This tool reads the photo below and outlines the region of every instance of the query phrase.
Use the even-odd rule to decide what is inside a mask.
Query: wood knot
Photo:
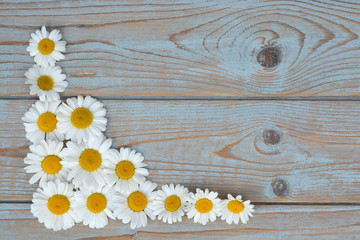
[[[287,195],[287,191],[288,191],[286,180],[285,182],[283,179],[278,178],[278,179],[273,180],[271,185],[273,189],[274,194],[278,197],[283,197]]]
[[[262,49],[257,56],[257,60],[260,65],[265,68],[273,68],[277,66],[281,61],[282,56],[281,49],[278,47],[267,47],[263,49]]]
[[[277,130],[273,130],[272,129],[268,130],[264,130],[262,134],[262,137],[265,144],[270,145],[275,145],[279,143],[281,138],[280,134]]]

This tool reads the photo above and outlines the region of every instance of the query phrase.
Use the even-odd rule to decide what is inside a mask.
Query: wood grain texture
[[[43,3],[32,1],[8,1],[0,3],[0,96],[28,96],[28,88],[24,83],[24,71],[32,65],[32,59],[25,50],[31,32],[43,25],[60,29],[68,43],[66,59],[59,64],[68,75],[69,87],[66,91],[65,95],[89,94],[97,96],[145,96],[218,97],[319,96],[360,96],[360,41],[358,36],[360,32],[360,5],[359,1],[311,0],[285,1],[276,0],[266,1],[245,0],[241,1],[192,1],[188,0],[166,1],[159,0],[155,3],[146,1],[47,1]]]
[[[128,225],[125,225],[118,221],[111,220],[109,224],[106,228],[98,230],[91,229],[80,224],[66,231],[55,232],[51,230],[48,230],[31,215],[29,204],[0,204],[0,226],[2,239],[76,239],[145,239],[211,239],[209,240],[227,239],[231,240],[236,239],[309,239],[358,239],[360,230],[360,221],[358,217],[360,213],[360,206],[276,206],[256,205],[256,213],[248,224],[228,225],[219,219],[216,222],[203,226],[199,224],[195,224],[190,220],[186,219],[181,223],[170,225],[166,225],[159,221],[150,221],[147,227],[137,230],[131,230]],[[17,230],[21,227],[21,231]]]
[[[150,179],[160,184],[171,183],[181,183],[193,190],[198,186],[215,190],[223,197],[228,193],[241,194],[255,202],[360,202],[360,164],[359,160],[360,124],[360,107],[358,102],[350,101],[339,102],[327,101],[273,101],[269,102],[259,101],[118,101],[108,100],[103,102],[107,109],[109,122],[107,136],[113,138],[113,147],[129,146],[143,153],[150,170]],[[30,200],[36,187],[28,184],[29,175],[25,175],[23,160],[27,152],[27,143],[21,121],[21,117],[33,101],[15,100],[1,100],[0,137],[1,148],[0,157],[0,200]]]
[[[304,99],[351,100],[360,96],[360,2],[355,0],[262,0],[214,0],[189,0],[61,1],[0,0],[0,233],[0,239],[238,239],[360,239],[360,187],[360,160],[360,107],[357,101],[288,101]],[[24,172],[23,159],[28,151],[28,144],[20,118],[34,101],[28,100],[29,88],[24,83],[24,72],[33,65],[33,60],[25,51],[31,33],[42,25],[59,29],[68,43],[66,59],[59,63],[68,77],[69,87],[65,90],[64,96],[85,95],[100,96],[104,99],[143,99],[142,101],[104,101],[108,111],[109,125],[106,134],[113,139],[113,147],[129,146],[144,154],[150,170],[149,178],[160,185],[171,182],[184,184],[193,190],[197,187],[208,188],[219,192],[222,198],[228,193],[239,194],[257,203],[255,217],[246,225],[230,226],[219,220],[206,226],[197,225],[188,220],[176,225],[166,225],[157,221],[151,222],[145,229],[133,230],[117,221],[112,221],[105,229],[95,230],[79,225],[68,231],[54,232],[46,229],[34,219],[29,210],[30,205],[18,201],[30,201],[36,186],[28,183],[30,176]],[[282,205],[278,202],[296,202],[296,205]],[[217,101],[194,101],[194,99],[213,99]],[[269,101],[273,96],[283,101]],[[150,101],[145,99],[160,99],[164,101]],[[251,101],[264,98],[268,101]],[[230,99],[245,99],[236,102]]]

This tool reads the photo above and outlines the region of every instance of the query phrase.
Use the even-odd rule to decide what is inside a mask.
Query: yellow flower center
[[[70,202],[68,198],[66,196],[58,194],[56,194],[49,198],[47,205],[50,212],[57,215],[61,215],[65,213],[69,210],[70,206]]]
[[[131,210],[137,212],[143,211],[146,208],[147,204],[147,199],[146,197],[143,193],[139,192],[134,192],[130,194],[128,198],[128,205]]]
[[[40,89],[43,90],[48,91],[52,89],[54,84],[54,83],[51,77],[44,75],[43,75],[38,78],[37,83]]]
[[[93,116],[91,112],[91,111],[86,108],[81,107],[74,110],[71,115],[71,122],[73,126],[79,129],[83,129],[87,128],[91,124],[93,120]]]
[[[96,170],[101,166],[102,160],[101,156],[99,152],[93,149],[85,149],[81,154],[79,159],[79,163],[82,168],[87,171],[91,172]]]
[[[211,211],[213,207],[213,204],[210,200],[206,198],[201,198],[203,199],[200,199],[196,202],[195,206],[196,210],[200,213],[207,213]]]
[[[48,174],[53,174],[57,173],[61,170],[62,166],[60,162],[61,160],[58,156],[54,155],[48,155],[42,160],[41,165],[44,172]]]
[[[134,174],[135,172],[135,168],[133,164],[129,161],[122,161],[118,163],[115,170],[117,175],[120,179],[127,180],[131,178]]]
[[[167,197],[164,204],[165,205],[165,209],[170,212],[174,212],[179,209],[181,205],[181,201],[179,197],[175,195],[174,195]]]
[[[44,55],[48,55],[52,53],[55,47],[55,43],[51,40],[47,38],[43,39],[38,43],[38,49],[40,53]]]
[[[244,207],[243,203],[237,200],[232,200],[228,203],[228,207],[229,211],[235,214],[237,214],[243,211]]]
[[[87,202],[87,208],[92,212],[96,214],[101,212],[106,208],[107,202],[106,198],[103,194],[99,193],[94,193],[88,197]]]
[[[38,127],[42,132],[47,133],[53,132],[55,129],[57,124],[57,120],[55,115],[53,113],[47,112],[42,114],[41,114],[38,119],[37,122]]]

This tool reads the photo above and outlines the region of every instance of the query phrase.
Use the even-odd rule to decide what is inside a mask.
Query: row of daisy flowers
[[[104,135],[107,125],[106,110],[101,102],[89,96],[81,96],[69,98],[63,103],[60,99],[59,93],[63,92],[67,86],[66,77],[59,66],[55,66],[55,62],[64,59],[64,55],[66,43],[61,40],[62,36],[58,30],[54,30],[49,33],[44,26],[32,34],[27,50],[34,59],[36,64],[26,72],[26,83],[30,84],[30,95],[38,95],[39,100],[35,102],[22,119],[24,123],[26,132],[26,138],[31,142],[30,151],[24,161],[27,165],[25,169],[27,173],[33,174],[29,181],[31,185],[39,182],[39,186],[33,196],[31,211],[36,218],[48,228],[56,231],[69,229],[76,223],[82,223],[92,228],[104,228],[108,223],[108,218],[121,220],[125,224],[130,223],[131,229],[147,226],[148,217],[153,220],[157,217],[165,223],[181,222],[184,215],[203,225],[209,222],[214,222],[218,216],[229,224],[247,223],[254,210],[249,200],[243,201],[240,195],[233,197],[230,193],[225,201],[218,198],[218,193],[207,190],[196,189],[196,193],[192,193],[186,187],[179,184],[164,185],[156,191],[157,184],[145,179],[149,174],[143,155],[129,148],[112,149],[112,140]]]

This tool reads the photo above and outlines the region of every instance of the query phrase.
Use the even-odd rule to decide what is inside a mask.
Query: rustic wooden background
[[[0,239],[79,239],[90,238],[115,239],[360,239],[360,38],[360,2],[356,0],[306,0],[292,1],[270,0],[207,1],[203,0],[113,1],[59,1],[1,0],[0,6]],[[25,174],[23,159],[29,150],[21,118],[36,98],[29,95],[29,88],[25,83],[24,73],[34,62],[25,50],[31,33],[43,25],[59,29],[68,43],[66,59],[59,64],[67,75],[69,84],[63,96],[92,95],[103,101],[108,111],[109,124],[106,134],[114,139],[113,147],[130,146],[144,154],[151,173],[149,178],[159,184],[174,182],[183,184],[193,190],[197,187],[208,188],[219,192],[222,198],[228,193],[239,194],[253,201],[256,207],[255,217],[246,225],[228,225],[221,221],[202,226],[187,220],[180,224],[167,225],[155,220],[145,228],[133,230],[119,221],[113,221],[103,230],[92,230],[79,224],[67,231],[55,232],[46,229],[33,218],[29,210],[31,199],[36,186],[28,183],[30,175]]]

